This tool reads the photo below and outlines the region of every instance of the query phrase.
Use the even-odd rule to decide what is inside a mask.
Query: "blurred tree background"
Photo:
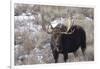
[[[78,55],[79,53],[79,58],[76,59],[73,55],[74,54],[69,54],[69,57],[68,62],[83,61],[93,61],[94,59],[94,9],[92,8],[80,7],[62,6],[45,5],[27,4],[23,4],[15,3],[14,6],[14,36],[15,52],[14,50],[15,56],[15,65],[20,65],[35,64],[50,63],[54,63],[54,58],[53,60],[52,52],[50,46],[50,39],[51,35],[45,32],[47,28],[45,27],[49,24],[55,23],[57,24],[62,22],[63,23],[67,22],[63,20],[67,19],[70,15],[72,22],[73,20],[74,24],[82,26],[86,32],[87,44],[86,56],[84,58],[82,55],[79,48]],[[63,62],[63,59],[61,55],[60,54],[59,62]]]

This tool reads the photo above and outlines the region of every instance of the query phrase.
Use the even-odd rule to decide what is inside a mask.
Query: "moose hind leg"
[[[55,62],[56,64],[58,62],[58,58],[59,54],[57,51],[54,51],[53,54]]]
[[[85,34],[83,38],[82,36],[81,48],[83,55],[85,56],[86,44],[86,36]]]
[[[82,53],[84,56],[85,56],[86,44],[83,44],[81,47]]]
[[[65,63],[68,58],[68,53],[66,54],[67,53],[63,53],[64,59],[64,61]]]

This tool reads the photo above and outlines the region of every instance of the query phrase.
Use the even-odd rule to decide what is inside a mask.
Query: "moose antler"
[[[68,21],[67,32],[68,32],[71,27],[71,23],[72,25],[71,21],[71,17],[68,17],[67,23]]]

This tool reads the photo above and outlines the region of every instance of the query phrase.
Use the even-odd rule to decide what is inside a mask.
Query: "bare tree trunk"
[[[46,30],[46,22],[44,18],[44,14],[41,14],[42,18],[41,24],[42,26],[42,28],[45,32]]]

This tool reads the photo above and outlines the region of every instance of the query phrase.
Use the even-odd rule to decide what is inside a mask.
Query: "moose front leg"
[[[63,53],[64,59],[64,61],[65,63],[68,58],[68,53],[66,54],[67,53]]]
[[[53,56],[56,64],[58,62],[58,58],[59,54],[57,51],[53,51]]]

